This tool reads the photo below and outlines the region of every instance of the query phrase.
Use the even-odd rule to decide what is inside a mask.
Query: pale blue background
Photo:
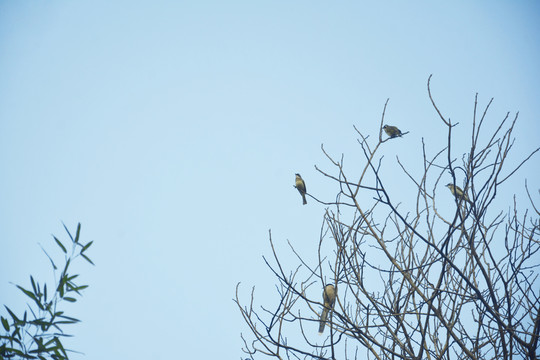
[[[1,0],[0,9],[0,302],[22,310],[24,299],[10,282],[28,285],[30,273],[38,279],[51,278],[49,264],[37,243],[53,251],[50,233],[65,239],[62,221],[72,230],[81,221],[83,241],[96,241],[89,254],[97,266],[80,266],[81,281],[90,285],[82,300],[69,309],[84,322],[69,329],[76,336],[65,344],[87,355],[74,355],[74,359],[232,359],[242,357],[240,333],[248,331],[232,300],[236,284],[242,281],[241,294],[247,300],[251,286],[256,285],[259,303],[275,304],[274,280],[262,261],[261,255],[269,256],[268,232],[271,228],[276,245],[285,252],[287,239],[311,255],[317,244],[324,207],[309,199],[305,207],[293,186],[295,172],[302,173],[310,193],[330,201],[337,190],[314,170],[314,164],[331,169],[320,150],[321,142],[333,154],[363,161],[352,125],[376,138],[383,104],[390,97],[386,121],[410,132],[405,138],[386,143],[386,161],[397,169],[388,179],[388,187],[398,198],[403,180],[394,162],[396,154],[413,169],[421,169],[420,144],[422,136],[433,153],[445,140],[442,127],[428,99],[425,82],[432,73],[432,89],[443,113],[461,124],[462,144],[456,156],[466,151],[475,93],[479,93],[481,108],[494,96],[489,127],[501,120],[507,112],[521,112],[516,132],[516,159],[538,146],[540,103],[540,4],[536,1],[371,2],[349,1],[29,1]],[[522,188],[526,177],[535,192],[538,187],[538,156],[498,197],[504,205],[510,203],[513,186]],[[444,200],[454,204],[448,191]],[[289,257],[291,270],[296,259]]]

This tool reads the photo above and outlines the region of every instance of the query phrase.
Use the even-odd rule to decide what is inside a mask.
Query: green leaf
[[[37,349],[31,350],[30,349],[29,353],[40,353],[45,351],[46,349],[43,343],[43,338],[36,335],[37,336],[33,336],[34,343],[37,344]]]
[[[73,242],[74,242],[74,238],[73,237],[69,231],[64,223],[63,224],[63,225],[70,238],[72,241]]]
[[[81,225],[79,222],[77,227],[76,234],[74,241],[74,243],[78,243],[79,239],[80,232],[81,226]]]
[[[30,324],[38,326],[49,325],[49,322],[44,320],[44,318],[38,318],[28,322]]]
[[[66,297],[68,296],[64,297],[63,298],[63,299],[69,302],[76,302],[76,299],[71,297]]]
[[[35,295],[38,296],[39,292],[38,290],[35,282],[32,275],[30,276],[31,282],[33,289]]]
[[[91,241],[85,245],[81,250],[80,252],[81,254],[89,248],[93,243],[93,241]]]
[[[73,275],[67,278],[67,282],[71,283],[73,279],[74,279],[78,277],[80,275],[76,274],[74,275]]]
[[[65,253],[67,253],[67,251],[63,244],[54,236],[53,237],[54,239],[58,245],[62,250]]]
[[[37,301],[37,299],[35,295],[30,291],[25,289],[19,285],[16,285],[23,293],[35,301]]]
[[[74,291],[74,290],[76,286],[75,287],[72,283],[68,282],[67,284],[66,282],[66,293],[69,292]]]
[[[35,358],[28,355],[27,355],[20,350],[13,348],[6,348],[6,351],[9,352],[10,352],[24,358]]]
[[[37,299],[34,294],[30,291],[25,289],[21,286],[20,285],[16,285],[23,293],[35,301]]]
[[[55,337],[51,339],[45,343],[45,347],[47,347],[47,352],[50,353],[54,351],[54,352],[58,354],[58,348],[59,350],[58,343],[58,339],[55,335]]]
[[[32,299],[41,310],[44,310],[44,307],[36,296],[35,294],[30,291],[25,289],[19,285],[16,285],[23,293]]]
[[[95,265],[86,255],[81,253],[81,256],[90,263],[90,264]]]
[[[14,331],[12,332],[11,336],[12,340],[17,342],[18,344],[22,345],[21,341],[18,339],[21,339],[20,331],[21,329],[18,324],[21,322],[19,320],[18,323],[14,326],[16,326]]]
[[[71,258],[68,258],[65,265],[63,272],[63,274],[67,274],[67,271],[69,266],[71,262]]]
[[[76,322],[68,320],[63,320],[61,321],[57,321],[52,325],[54,326],[60,330],[61,331],[59,327],[57,325],[69,324],[73,324],[76,323]],[[63,334],[63,336],[67,336],[65,335]]]
[[[87,285],[83,285],[76,287],[72,288],[72,290],[76,292],[80,295],[80,291],[85,289],[89,286]]]
[[[63,297],[64,295],[64,283],[65,277],[62,277],[60,280],[59,284],[56,291],[59,293],[60,297]]]
[[[67,359],[67,355],[66,351],[63,346],[63,345],[58,337],[55,337],[55,339],[57,343],[58,347],[62,352],[63,356]]]
[[[69,320],[73,323],[80,322],[80,320],[72,317],[61,315],[58,317]]]
[[[0,317],[2,324],[5,330],[9,332],[10,329],[9,324],[6,318],[2,317]]]
[[[52,259],[41,245],[40,243],[40,246],[43,251],[49,259],[52,265],[54,270],[57,270],[57,267]]]
[[[64,295],[64,286],[67,281],[68,277],[67,271],[70,264],[71,259],[68,259],[66,262],[64,269],[60,278],[57,290],[60,294],[61,297],[65,296]]]
[[[4,305],[6,309],[12,318],[14,322],[20,322],[20,321],[17,317],[8,307]]]

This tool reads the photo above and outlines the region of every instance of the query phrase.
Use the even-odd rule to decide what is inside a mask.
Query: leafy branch
[[[86,253],[93,243],[93,241],[86,243],[80,242],[80,234],[81,226],[79,222],[74,236],[64,224],[64,227],[71,243],[62,241],[53,235],[53,239],[63,255],[63,262],[59,267],[50,255],[42,248],[52,265],[55,281],[52,287],[45,282],[40,283],[30,276],[30,287],[26,288],[20,285],[15,285],[20,291],[30,299],[24,314],[17,316],[8,306],[4,305],[8,315],[0,317],[3,333],[0,333],[0,360],[9,359],[52,359],[59,360],[68,359],[68,353],[74,350],[65,349],[61,339],[72,336],[63,331],[65,325],[79,323],[79,319],[67,315],[61,309],[64,302],[75,303],[82,295],[82,291],[89,286],[77,284],[79,275],[71,273],[71,267],[74,259],[81,258],[93,265],[95,265]],[[51,294],[50,288],[54,289]]]

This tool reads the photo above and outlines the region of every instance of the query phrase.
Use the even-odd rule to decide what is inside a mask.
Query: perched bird
[[[459,187],[454,185],[450,183],[446,185],[450,190],[452,194],[456,197],[461,198],[470,203],[472,203],[465,192]]]
[[[401,137],[402,135],[402,133],[397,127],[388,125],[384,125],[383,128],[383,129],[390,138]]]
[[[300,175],[301,174],[296,173],[295,186],[301,195],[303,200],[303,205],[307,204],[306,197],[305,198],[306,190],[306,186],[304,181]]]
[[[328,316],[329,311],[333,309],[336,297],[336,290],[334,286],[329,284],[324,287],[323,296],[324,308],[322,312],[320,317],[319,334],[323,333]]]

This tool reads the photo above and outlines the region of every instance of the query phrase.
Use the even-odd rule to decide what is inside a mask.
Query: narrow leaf
[[[63,244],[54,236],[53,235],[54,239],[58,245],[62,250],[65,253],[67,253],[67,251]]]
[[[28,358],[28,355],[26,355],[20,350],[13,348],[7,348],[6,350],[15,354],[22,357]]]
[[[43,251],[49,259],[52,265],[54,270],[57,270],[57,268],[53,260],[52,259],[41,245],[40,243],[40,246]]]
[[[32,275],[30,277],[32,286],[34,291],[34,293],[37,297],[39,293],[39,291],[38,290],[35,282]]]
[[[64,319],[71,320],[73,322],[80,322],[80,320],[76,318],[71,317],[62,315],[59,316],[59,317]]]
[[[23,293],[32,299],[41,310],[44,310],[44,307],[36,296],[35,294],[30,291],[25,289],[22,287],[18,285],[16,285]]]
[[[90,263],[90,264],[95,265],[86,255],[81,253],[81,256]]]
[[[63,345],[58,337],[55,337],[55,341],[56,340],[58,346],[62,352],[66,359],[67,359],[67,355],[66,351],[63,346]]]
[[[62,277],[60,280],[56,291],[60,294],[60,297],[63,297],[64,293],[64,287],[65,277]]]
[[[85,289],[89,286],[87,285],[83,285],[73,288],[74,291],[78,293],[80,293],[78,292]]]
[[[56,325],[72,324],[76,323],[75,321],[67,320],[63,320],[61,321],[57,321],[52,325],[54,326],[60,330],[61,331],[59,327]],[[65,336],[67,335],[62,335]]]
[[[5,330],[9,332],[10,329],[9,324],[6,318],[2,317],[0,317],[2,324]]]
[[[66,231],[70,237],[70,238],[72,241],[73,242],[74,242],[74,238],[73,237],[64,223],[62,223]]]
[[[21,286],[20,285],[16,285],[23,293],[35,301],[37,301],[37,297],[30,291],[25,289]]]
[[[21,328],[19,325],[20,321],[15,325],[15,330],[12,332],[11,337],[11,338],[19,344],[22,344],[20,340],[19,339],[21,339],[21,335],[20,332]],[[18,339],[16,339],[17,336]]]
[[[76,234],[74,241],[76,243],[78,243],[79,239],[80,232],[81,226],[81,225],[79,222],[77,227]]]
[[[81,254],[89,248],[93,243],[93,241],[91,241],[85,245],[84,246],[81,250],[80,252]]]
[[[71,281],[79,276],[80,275],[76,274],[74,275],[73,275],[67,278],[67,282],[73,282]]]
[[[18,322],[20,321],[17,317],[8,307],[4,305],[6,309],[12,318],[14,322]]]

